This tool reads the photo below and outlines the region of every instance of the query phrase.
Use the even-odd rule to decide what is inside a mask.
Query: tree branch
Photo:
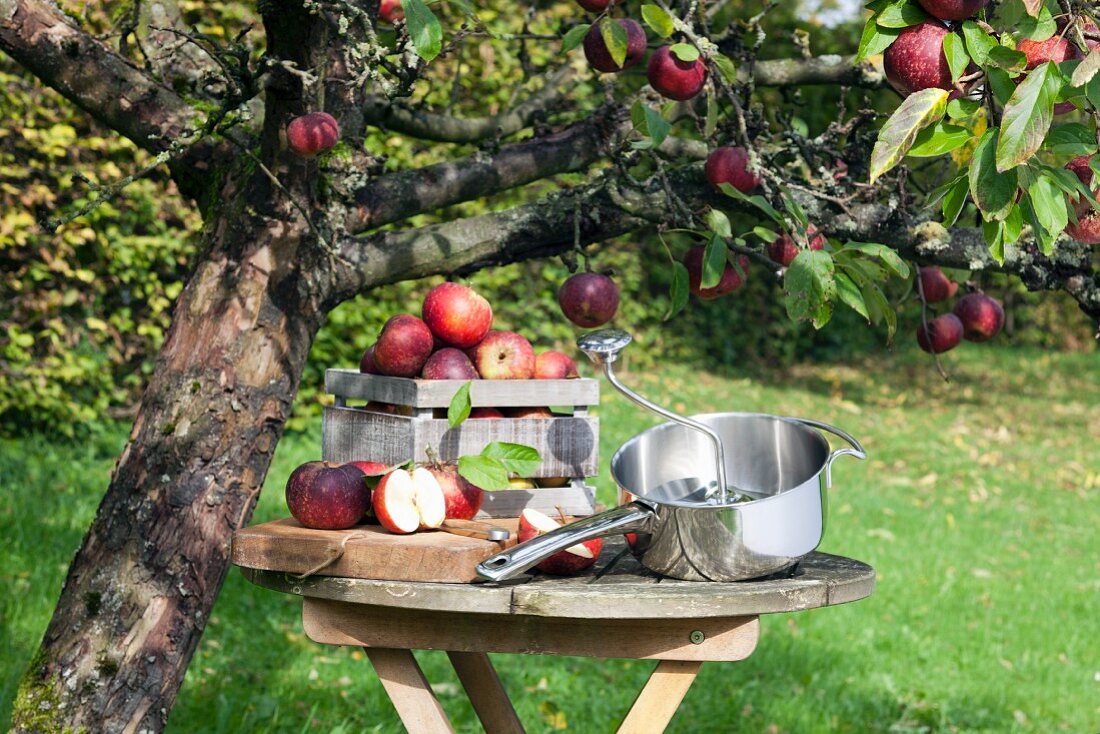
[[[42,0],[0,0],[0,48],[37,76],[97,119],[131,140],[140,147],[155,153],[164,151],[193,124],[195,112],[171,90],[158,84],[142,71],[132,66],[102,43],[80,30],[55,6]]]
[[[866,61],[857,62],[854,56],[825,55],[817,57],[780,59],[757,61],[753,68],[753,80],[756,86],[784,87],[793,86],[821,85],[854,86],[868,88],[878,88],[886,86],[887,82],[881,66]],[[739,71],[740,81],[747,81],[747,73],[743,66]]]

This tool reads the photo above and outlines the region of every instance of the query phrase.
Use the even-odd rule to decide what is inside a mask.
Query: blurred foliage
[[[0,323],[0,434],[22,433],[32,427],[69,435],[108,413],[126,413],[140,394],[194,255],[202,223],[194,209],[176,193],[163,170],[128,187],[121,197],[49,237],[35,223],[83,202],[88,190],[73,174],[101,183],[123,177],[147,163],[148,157],[39,84],[8,58],[0,56],[0,99],[10,121],[0,132]],[[629,368],[653,370],[670,361],[715,371],[773,370],[800,360],[838,360],[884,347],[886,335],[844,308],[821,333],[786,318],[776,277],[754,261],[745,288],[713,303],[695,300],[669,324],[661,320],[669,307],[669,253],[652,234],[591,247],[591,268],[614,273],[624,292],[616,324],[631,331],[638,342],[626,359]],[[529,42],[523,45],[487,40],[460,45],[452,61],[433,70],[434,83],[417,85],[415,99],[451,108],[456,115],[492,114],[513,105],[538,84],[535,71],[558,53],[557,43]],[[291,430],[313,421],[323,401],[323,371],[330,366],[354,366],[390,314],[419,311],[420,300],[437,278],[378,289],[334,309],[312,348]],[[499,267],[474,274],[467,281],[490,299],[496,312],[495,328],[514,329],[528,336],[538,349],[560,348],[570,352],[577,333],[556,308],[556,289],[570,271],[560,259]],[[1094,349],[1086,319],[1064,295],[1027,294],[1020,284],[995,276],[983,286],[1006,302],[1008,340],[1055,348]],[[795,2],[771,9],[761,59],[799,55],[804,46],[817,55],[855,49],[859,28],[852,24],[817,29]],[[842,89],[815,87],[798,90],[759,90],[757,100],[770,127],[813,137],[836,117]],[[386,152],[386,170],[403,169],[474,152],[475,147],[417,141],[372,128],[365,141],[368,150]],[[183,1],[184,21],[215,37],[231,37],[255,20],[250,3]],[[467,216],[516,203],[546,189],[581,180],[573,175],[415,219],[412,224]],[[107,35],[124,20],[126,3],[110,9],[68,0],[62,5],[95,32]],[[534,34],[555,34],[583,19],[572,2],[543,3],[529,30]],[[642,70],[611,77],[580,76],[569,90],[575,98],[599,100],[606,85],[641,86]],[[762,8],[760,2],[733,1],[712,20],[716,31]],[[843,97],[848,109],[889,106],[888,96],[855,90]],[[910,298],[899,319],[899,339],[909,339],[920,315]],[[501,0],[480,3],[480,15],[487,23],[516,9]],[[676,258],[697,242],[673,237],[668,240]],[[446,5],[438,7],[444,18],[458,11]],[[751,221],[734,221],[735,230],[746,231]]]

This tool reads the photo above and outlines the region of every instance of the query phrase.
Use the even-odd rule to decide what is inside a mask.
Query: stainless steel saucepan
[[[844,455],[867,458],[859,441],[839,429],[813,420],[749,413],[713,413],[685,419],[656,406],[626,389],[612,374],[610,364],[630,338],[621,332],[601,332],[582,346],[609,345],[596,356],[612,383],[631,399],[677,421],[648,429],[621,446],[611,460],[611,472],[620,490],[622,506],[583,519],[488,558],[476,568],[481,577],[497,581],[512,578],[556,552],[591,538],[635,532],[632,551],[644,566],[660,574],[686,580],[735,581],[759,577],[787,569],[818,546],[824,531],[832,462]],[[850,445],[832,451],[821,431],[832,433]]]

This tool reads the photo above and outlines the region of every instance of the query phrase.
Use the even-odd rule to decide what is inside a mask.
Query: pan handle
[[[826,487],[830,489],[832,485],[831,474],[831,465],[839,456],[850,455],[860,460],[864,460],[868,457],[860,442],[846,432],[832,425],[810,419],[796,418],[798,422],[833,434],[850,444],[850,448],[843,448],[833,451],[825,462]]]
[[[493,581],[501,581],[515,577],[550,556],[573,545],[599,537],[635,531],[645,531],[655,514],[654,509],[644,503],[635,501],[576,521],[544,535],[536,537],[486,559],[475,568],[480,577]]]

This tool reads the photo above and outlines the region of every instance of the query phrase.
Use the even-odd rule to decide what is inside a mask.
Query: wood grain
[[[446,408],[459,388],[468,381],[461,380],[421,380],[362,374],[353,369],[328,369],[325,375],[325,389],[328,393],[348,399],[371,400],[423,408]],[[472,380],[470,393],[471,401],[474,407],[521,407],[597,405],[599,401],[599,380],[583,378],[560,380]]]
[[[524,615],[502,615],[414,610],[406,608],[357,604],[306,597],[303,609],[303,624],[308,638],[323,644],[375,646],[452,651],[566,655],[609,658],[735,661],[743,659],[753,652],[760,632],[757,617],[720,617],[697,619],[649,619],[645,620],[552,618]],[[702,642],[692,642],[692,633],[702,633]]]
[[[243,529],[233,535],[232,562],[243,567],[299,574],[315,569],[316,575],[428,582],[464,583],[476,579],[475,567],[478,563],[505,548],[515,545],[516,521],[497,523],[513,532],[510,540],[498,542],[460,536],[440,531],[422,531],[408,535],[392,534],[378,526],[361,525],[347,530],[330,531],[305,528],[293,519],[283,519]],[[329,565],[318,567],[335,557]]]
[[[659,734],[665,730],[696,677],[702,663],[697,661],[662,660],[657,665],[618,730],[618,734]]]
[[[366,653],[407,731],[417,734],[453,734],[454,730],[447,716],[409,649],[367,648]]]
[[[486,732],[494,734],[524,734],[524,729],[491,662],[485,653],[450,651],[448,656],[469,698],[474,709]]]

